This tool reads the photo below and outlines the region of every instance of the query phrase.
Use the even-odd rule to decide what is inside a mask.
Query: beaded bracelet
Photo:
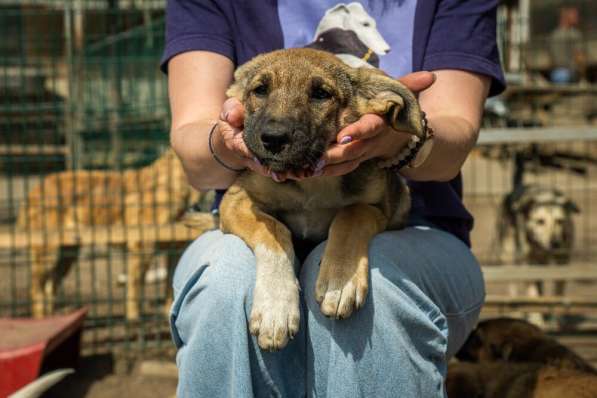
[[[215,123],[213,127],[211,129],[208,138],[208,144],[210,152],[213,158],[222,166],[227,169],[231,171],[238,172],[244,171],[245,169],[246,168],[241,169],[237,169],[232,167],[228,165],[222,160],[221,160],[215,152],[212,143],[212,137],[214,132],[217,125],[217,123]]]
[[[428,140],[433,138],[434,134],[432,128],[428,126],[426,116],[424,112],[422,112],[422,118],[424,137],[420,139],[418,136],[412,135],[407,145],[405,145],[398,155],[393,158],[378,162],[378,166],[382,168],[390,168],[394,171],[398,171],[411,163],[416,157],[422,147]]]

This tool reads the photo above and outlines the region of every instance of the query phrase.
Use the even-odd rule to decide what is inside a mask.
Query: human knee
[[[251,251],[241,239],[233,235],[223,234],[219,231],[214,231],[199,238],[191,244],[183,254],[176,268],[173,282],[175,293],[182,290],[189,282],[194,283],[200,281],[209,285],[218,290],[227,290],[233,286],[237,289],[244,290],[254,282],[255,276],[255,263],[254,256]]]

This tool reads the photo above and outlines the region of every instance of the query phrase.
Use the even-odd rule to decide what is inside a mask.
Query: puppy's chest
[[[346,194],[342,189],[340,178],[319,178],[299,183],[291,182],[280,184],[268,181],[269,189],[260,189],[250,194],[264,211],[281,221],[291,230],[294,236],[302,239],[323,240],[327,235],[330,224],[337,213],[341,208],[350,204],[362,201],[362,199]]]
[[[284,192],[280,197],[276,207],[271,209],[276,217],[286,225],[292,232],[294,236],[303,239],[322,240],[327,236],[328,228],[339,209],[349,204],[350,200],[342,191],[339,178],[308,181],[300,184],[292,183],[286,184],[279,188]]]

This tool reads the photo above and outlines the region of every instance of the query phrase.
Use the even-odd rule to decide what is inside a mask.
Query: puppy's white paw
[[[262,350],[273,351],[279,350],[287,345],[288,341],[294,337],[299,329],[300,314],[299,303],[299,292],[298,283],[295,278],[290,281],[279,281],[272,285],[256,285],[254,294],[249,327],[251,334],[257,337],[258,343]]]
[[[249,327],[251,334],[257,337],[258,344],[264,350],[274,351],[285,347],[289,340],[298,332],[300,316],[299,299],[299,285],[295,275],[293,265],[294,253],[290,250],[286,252],[271,249],[268,245],[259,245],[254,249],[257,260],[257,272]]]
[[[315,297],[320,306],[322,313],[327,316],[341,319],[349,317],[354,311],[359,309],[364,305],[368,290],[368,262],[366,258],[360,258],[358,266],[329,265],[329,260],[323,258],[320,273],[317,280],[315,292]],[[351,269],[356,271],[350,273]]]

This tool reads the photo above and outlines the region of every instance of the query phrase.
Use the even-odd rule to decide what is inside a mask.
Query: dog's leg
[[[46,307],[48,301],[46,295],[46,280],[51,279],[51,275],[55,272],[55,268],[58,257],[58,247],[50,246],[36,246],[31,248],[30,252],[31,270],[31,288],[32,310],[32,316],[35,318],[41,318],[48,313]]]
[[[277,350],[283,348],[298,331],[300,318],[299,301],[299,288],[294,268],[294,251],[290,232],[287,227],[277,220],[259,209],[243,189],[237,186],[230,187],[222,202],[220,209],[222,231],[234,234],[242,239],[254,252],[256,259],[256,279],[249,327],[252,334],[257,337],[259,346],[265,350]]]
[[[45,281],[44,287],[44,291],[46,303],[46,313],[51,314],[54,312],[57,292],[59,287],[71,268],[73,263],[77,260],[79,251],[79,246],[75,245],[69,245],[65,246],[60,246],[57,250],[57,258],[55,261],[51,274],[49,274]]]
[[[128,260],[127,273],[126,311],[126,318],[131,321],[138,320],[140,316],[140,310],[141,288],[142,290],[145,274],[150,262],[154,247],[154,242],[129,242],[127,245],[129,256]]]
[[[368,247],[371,239],[386,228],[388,222],[387,218],[378,208],[364,204],[356,204],[341,209],[334,219],[330,227],[329,236],[323,256],[317,281],[315,294],[323,314],[340,319],[350,316],[353,311],[362,307],[365,301],[368,290]]]
[[[527,282],[527,297],[534,298],[538,298],[542,296],[542,286],[541,282],[536,281],[532,282]],[[526,317],[527,320],[533,324],[541,328],[545,328],[545,320],[543,314],[539,312],[529,312]]]

